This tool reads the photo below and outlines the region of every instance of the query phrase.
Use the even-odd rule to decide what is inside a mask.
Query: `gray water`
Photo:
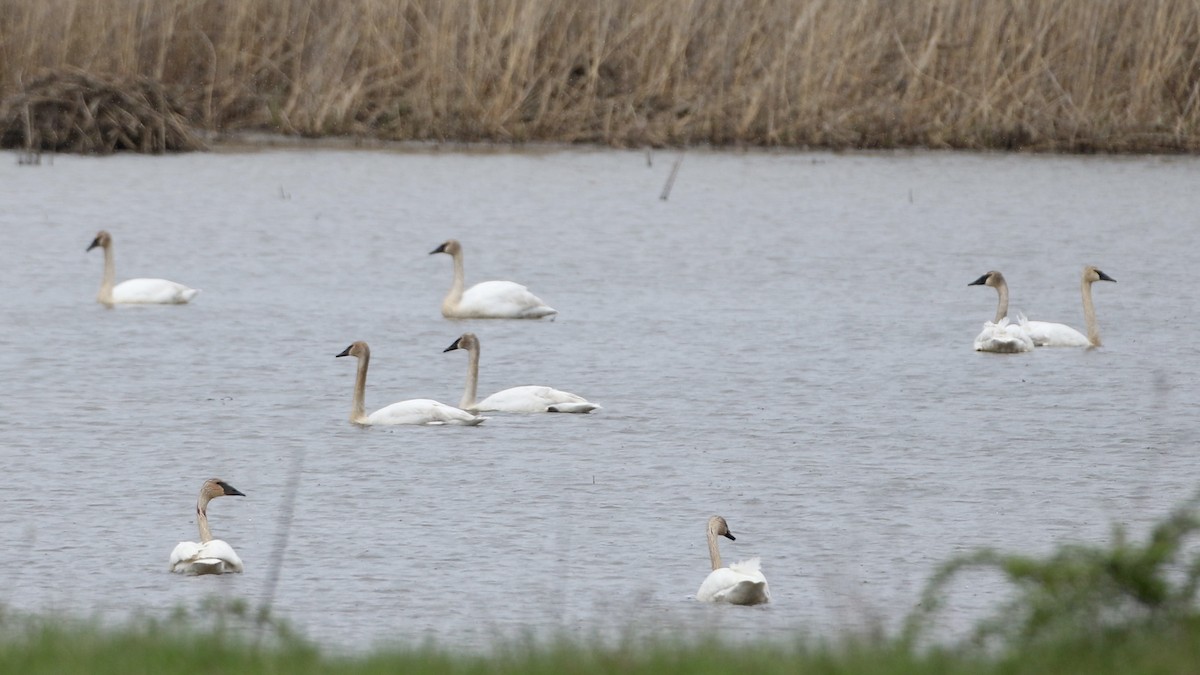
[[[715,631],[731,638],[829,636],[900,624],[938,563],[981,545],[1037,555],[1062,542],[1106,543],[1116,523],[1137,534],[1196,491],[1198,323],[1194,284],[1200,162],[1193,158],[1067,158],[924,153],[887,155],[689,152],[668,201],[658,199],[675,154],[562,150],[517,152],[273,150],[164,157],[45,158],[40,166],[18,166],[16,155],[0,155],[0,224],[7,261],[0,269],[0,441],[5,477],[0,499],[0,603],[11,609],[110,619],[183,610],[202,616],[206,597],[264,602],[285,529],[287,537],[271,612],[321,644],[340,649],[425,641],[472,650],[509,638]],[[481,395],[519,384],[544,384],[581,394],[605,407],[593,415],[493,415],[479,428],[358,428],[348,422],[354,363],[333,357],[356,339],[372,347],[367,409],[418,396],[458,403],[467,356],[441,351],[468,329],[482,339]],[[1119,281],[1094,288],[1104,347],[999,355],[974,353],[971,340],[995,310],[995,292],[966,284],[992,268],[1006,273],[1015,311],[1083,328],[1077,277],[1089,262]],[[468,282],[506,278],[525,284],[561,313],[554,322],[447,321],[438,312],[451,280],[451,260],[427,253],[451,236],[463,241]],[[713,513],[725,515],[738,541],[721,541],[726,562],[761,555],[774,601],[757,609],[701,605],[691,597],[709,570],[703,527]],[[167,573],[167,556],[178,540],[195,539],[195,493],[208,476],[221,476],[248,496],[212,502],[211,524],[244,558],[245,574],[191,579]],[[203,290],[191,306],[105,308],[95,302],[103,259],[85,248],[100,227],[113,232],[117,277],[163,276]],[[951,634],[993,610],[1010,592],[1001,579],[985,573],[959,583],[941,624]],[[291,521],[288,484],[299,476]]]

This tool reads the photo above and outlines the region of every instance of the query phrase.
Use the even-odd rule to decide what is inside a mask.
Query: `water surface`
[[[611,151],[421,152],[277,150],[164,157],[55,158],[32,168],[0,155],[7,264],[0,266],[0,446],[6,474],[0,529],[1,602],[13,609],[115,617],[200,609],[208,596],[264,600],[274,557],[289,525],[272,611],[321,644],[353,650],[388,641],[482,648],[498,637],[609,634],[627,627],[779,638],[897,626],[937,563],[980,545],[1037,554],[1062,541],[1105,542],[1116,522],[1137,533],[1195,491],[1197,323],[1193,282],[1200,163],[1191,158],[1066,158],[915,153],[859,155],[690,152],[667,202],[658,199],[674,155]],[[575,392],[605,406],[593,416],[494,416],[477,428],[358,428],[347,422],[355,364],[333,357],[356,339],[372,345],[367,408],[419,396],[457,403],[465,380],[466,354],[441,351],[467,329],[482,339],[481,395],[517,384],[545,384]],[[1077,277],[1089,262],[1119,281],[1094,288],[1104,347],[999,355],[973,353],[971,340],[995,310],[995,292],[966,284],[992,268],[1010,280],[1014,310],[1083,328]],[[512,278],[562,312],[554,322],[446,321],[438,307],[451,281],[451,260],[427,253],[451,236],[464,242],[468,282]],[[761,555],[774,600],[756,609],[705,606],[690,598],[708,571],[703,526],[713,513],[725,515],[738,541],[722,541],[726,561]],[[212,503],[213,531],[238,548],[246,574],[188,579],[167,573],[167,555],[178,540],[195,538],[195,492],[210,475],[222,477],[248,495]],[[83,251],[100,227],[114,233],[117,277],[162,276],[203,289],[192,306],[105,309],[94,301],[103,260]],[[959,630],[1006,596],[1004,583],[985,574],[961,585],[945,617],[946,630]],[[302,467],[290,522],[288,481]]]

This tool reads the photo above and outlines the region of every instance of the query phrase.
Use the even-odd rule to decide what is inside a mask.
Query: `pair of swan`
[[[445,253],[453,256],[454,278],[452,286],[442,304],[442,313],[445,318],[468,319],[496,318],[501,319],[537,319],[556,316],[557,311],[547,305],[524,286],[510,281],[489,281],[478,283],[465,290],[462,246],[456,239],[449,239],[429,254]]]
[[[1087,336],[1062,323],[1027,320],[1021,316],[1015,325],[1008,318],[1009,291],[1004,276],[998,271],[989,271],[968,285],[983,285],[995,288],[998,293],[998,304],[994,322],[985,322],[983,331],[976,339],[974,344],[976,351],[1013,352],[1031,351],[1034,347],[1047,346],[1078,347],[1095,347],[1102,346],[1092,298],[1092,284],[1097,281],[1117,281],[1095,267],[1089,265],[1084,267],[1081,278],[1081,292]]]
[[[478,402],[476,400],[480,351],[480,343],[475,334],[468,332],[456,339],[444,352],[461,349],[466,350],[469,355],[467,380],[460,408],[474,412],[483,411],[522,412],[534,413],[547,412],[570,413],[588,413],[601,407],[577,395],[545,386],[528,385],[509,388],[493,394]]]
[[[350,419],[354,424],[369,425],[394,425],[401,424],[424,425],[478,425],[486,419],[461,409],[452,407],[430,399],[413,399],[398,402],[377,410],[369,415],[365,413],[364,399],[366,378],[370,357],[370,350],[366,342],[356,341],[335,357],[353,356],[358,359],[357,373]]]
[[[101,229],[86,250],[90,252],[93,248],[102,247],[104,254],[104,269],[101,286],[97,297],[97,301],[108,307],[118,304],[184,304],[193,299],[200,291],[169,280],[156,278],[140,278],[130,279],[115,285],[115,271],[112,248],[112,238],[109,232]]]
[[[210,530],[206,511],[208,503],[215,498],[223,496],[246,496],[220,478],[210,478],[202,485],[196,507],[197,520],[200,536],[200,542],[182,541],[173,550],[170,556],[170,572],[194,575],[234,572],[243,572],[243,563],[232,547],[225,541],[213,538]]]
[[[770,598],[767,581],[760,568],[760,559],[755,557],[745,561],[734,563],[727,567],[722,566],[717,540],[717,536],[724,536],[731,540],[736,540],[723,517],[714,515],[709,518],[707,526],[707,540],[712,567],[712,571],[702,583],[695,596],[697,600],[705,602],[721,602],[739,605],[755,605],[769,602]]]

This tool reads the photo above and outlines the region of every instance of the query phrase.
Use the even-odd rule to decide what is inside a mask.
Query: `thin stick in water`
[[[674,183],[680,167],[684,158],[684,153],[681,152],[679,156],[674,163],[665,185],[660,195],[660,200],[666,201],[669,197],[669,195]]]

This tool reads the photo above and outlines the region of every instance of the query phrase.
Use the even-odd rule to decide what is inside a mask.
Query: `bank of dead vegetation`
[[[1200,5],[1190,0],[860,0],[610,0],[584,3],[555,0],[361,0],[351,3],[305,0],[0,0],[0,123],[8,145],[34,141],[18,128],[34,82],[77,72],[107,83],[154,83],[175,112],[197,129],[210,132],[254,130],[309,136],[345,135],[404,140],[597,143],[618,146],[705,144],[841,148],[915,147],[1083,152],[1188,152],[1200,149]]]

